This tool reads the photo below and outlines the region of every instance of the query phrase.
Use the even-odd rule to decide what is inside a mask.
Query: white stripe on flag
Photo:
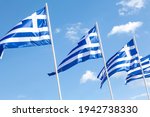
[[[48,35],[43,35],[45,36],[35,37],[23,37],[13,38],[9,38],[0,42],[0,44],[8,43],[15,42],[25,42],[29,41],[27,42],[34,41],[38,41],[50,39],[50,36]]]
[[[37,28],[33,28],[29,27],[31,28],[20,28],[13,30],[6,35],[4,36],[7,36],[14,33],[22,33],[29,32],[34,33],[32,32],[36,33],[37,32],[38,33],[44,31],[48,31],[48,27]]]
[[[38,15],[35,13],[33,14],[32,15],[27,17],[24,19],[23,20],[31,19],[35,18],[35,15],[37,19],[46,19],[48,17],[45,15]]]

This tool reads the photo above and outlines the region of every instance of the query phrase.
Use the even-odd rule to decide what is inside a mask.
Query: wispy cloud
[[[132,97],[130,98],[133,100],[145,97],[148,95],[145,93],[143,93]]]
[[[146,79],[147,82],[147,86],[150,87],[150,79]]]
[[[66,33],[65,34],[66,38],[67,38],[73,42],[75,42],[81,38],[80,36],[82,33],[82,35],[86,33],[88,30],[89,29],[82,26],[84,25],[80,22],[72,24],[70,24],[66,29]]]
[[[55,33],[60,33],[61,31],[61,29],[60,28],[56,28],[55,31]]]
[[[22,99],[26,99],[28,97],[26,95],[20,94],[17,96],[17,99],[21,100]]]
[[[136,80],[133,82],[129,83],[129,85],[135,88],[140,87],[145,87],[145,85],[143,79],[138,79],[140,80]],[[148,78],[146,78],[146,83],[148,88],[150,88],[150,79]]]
[[[89,70],[87,70],[82,76],[80,80],[80,81],[81,84],[85,83],[89,81],[98,81],[97,77],[96,77],[95,73]]]
[[[109,31],[108,36],[113,35],[119,33],[130,33],[135,31],[135,30],[143,25],[143,22],[137,21],[139,22],[129,22],[126,24],[122,25],[114,26],[110,32]]]
[[[139,80],[137,85],[140,86],[146,87],[145,86],[143,79],[142,79],[140,80]],[[145,79],[146,81],[147,87],[149,87],[150,89],[150,79]]]
[[[122,0],[115,5],[118,5],[120,6],[119,12],[119,15],[123,16],[126,15],[131,15],[135,13],[144,7],[145,3],[146,0]]]

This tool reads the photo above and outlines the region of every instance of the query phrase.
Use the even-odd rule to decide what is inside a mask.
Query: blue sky
[[[51,21],[53,35],[56,54],[58,65],[63,60],[71,49],[75,47],[78,41],[89,29],[93,27],[96,21],[99,23],[101,36],[106,59],[107,60],[127,43],[132,37],[132,31],[136,32],[137,45],[141,56],[145,56],[149,54],[150,46],[149,47],[150,40],[148,39],[150,36],[150,0],[94,0],[90,1],[84,0],[38,0],[34,1],[28,0],[1,0],[0,15],[0,37],[3,37],[6,33],[8,31],[21,20],[44,6],[46,2],[48,3]],[[51,45],[47,46],[16,49],[6,49],[2,60],[0,60],[0,99],[3,100],[55,100],[59,99],[57,88],[56,76],[50,77],[46,73],[54,71],[54,66]],[[79,64],[66,71],[59,74],[63,100],[100,100],[111,99],[107,84],[106,82],[101,90],[100,87],[99,81],[95,78],[104,65],[101,57],[100,59],[90,60]],[[139,80],[132,82],[127,85],[124,85],[126,74],[127,73],[124,72],[113,75],[110,79],[114,96],[114,98],[119,100],[147,99],[146,92],[144,87],[143,80]],[[147,80],[148,86],[150,92],[150,80]]]

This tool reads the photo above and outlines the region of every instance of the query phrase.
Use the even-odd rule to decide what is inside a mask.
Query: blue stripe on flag
[[[125,68],[127,67],[121,67],[117,68],[107,74],[109,74],[109,77],[113,75],[118,72],[125,71]]]

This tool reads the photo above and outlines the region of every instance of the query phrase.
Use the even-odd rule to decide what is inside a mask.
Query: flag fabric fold
[[[100,48],[99,40],[98,35],[96,30],[96,26],[94,26],[88,33],[88,34],[82,37],[80,41],[79,41],[77,46],[71,50],[65,59],[59,64],[58,69],[58,73],[61,72],[62,72],[70,68],[79,63],[86,61],[90,59],[96,59],[102,57],[101,51]],[[48,74],[49,76],[54,75],[55,75],[55,72],[53,72]]]
[[[0,47],[1,45],[0,52],[1,52],[0,55],[2,54],[3,50],[3,49],[16,48],[28,47],[37,46],[46,45],[51,44],[49,31],[48,28],[47,17],[46,13],[46,9],[45,7],[37,11],[31,15],[21,21],[15,26],[1,39],[0,40]]]
[[[138,58],[139,60],[136,48],[134,42],[133,38],[132,40],[131,40],[119,51],[106,62],[107,69],[109,77],[110,77],[116,73],[122,71],[128,71],[136,67],[139,67]],[[100,86],[102,89],[102,87],[104,83],[107,79],[106,74],[106,70],[105,72],[104,66],[98,75],[97,78],[101,79],[100,80]]]

